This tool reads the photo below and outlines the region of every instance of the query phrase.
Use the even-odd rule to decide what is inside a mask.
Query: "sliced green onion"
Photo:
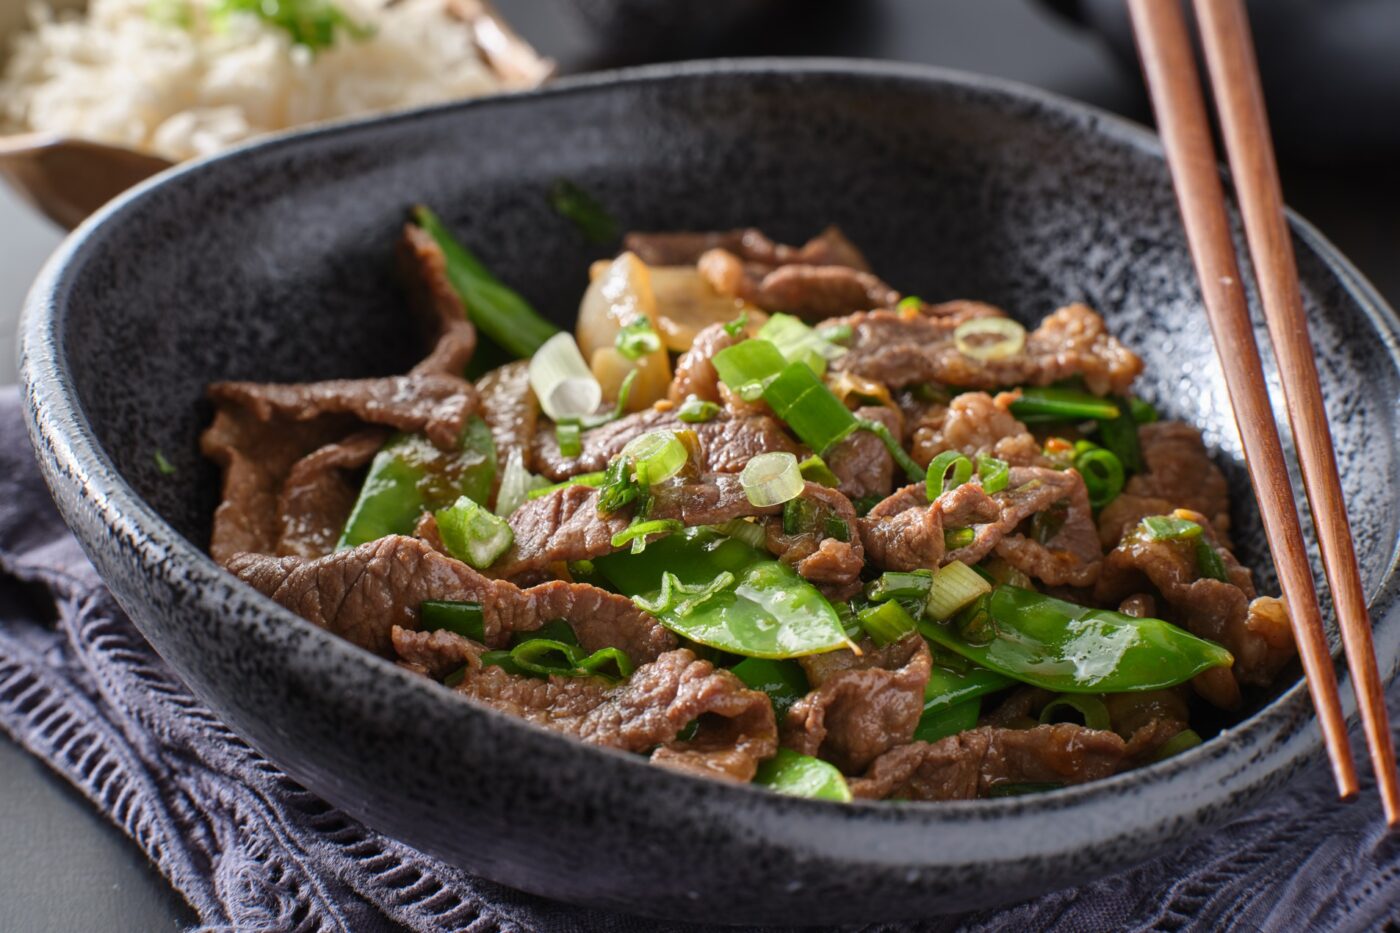
[[[1093,420],[1107,421],[1119,417],[1121,412],[1118,406],[1111,401],[1078,389],[1062,387],[1029,387],[1021,390],[1021,396],[1010,404],[1010,412],[1024,421],[1031,419],[1044,420],[1068,420],[1072,421]]]
[[[996,361],[1017,355],[1024,349],[1026,338],[1025,328],[1013,319],[1001,317],[980,317],[965,321],[954,330],[954,342],[958,351],[964,355],[980,361]]]
[[[497,494],[495,513],[503,518],[507,518],[527,500],[546,494],[553,489],[545,478],[531,474],[523,465],[523,454],[519,448],[513,448],[507,458],[506,465]]]
[[[762,396],[764,388],[786,366],[786,360],[776,346],[765,340],[750,339],[720,351],[713,356],[712,362],[721,380],[745,401],[752,401]]]
[[[1130,413],[1134,421],[1138,424],[1152,423],[1158,420],[1159,416],[1157,409],[1150,403],[1137,397],[1131,397],[1128,402]]]
[[[1188,728],[1181,731],[1161,745],[1153,757],[1153,761],[1161,761],[1174,756],[1201,744],[1203,740],[1194,730]]]
[[[1005,489],[1009,482],[1009,464],[1004,460],[980,454],[977,459],[977,467],[980,483],[985,493],[994,494]]]
[[[795,456],[787,452],[769,452],[750,458],[740,475],[741,485],[749,502],[756,507],[762,508],[782,504],[799,496],[805,487],[805,482],[802,476]]]
[[[760,763],[753,782],[781,794],[847,803],[853,799],[844,776],[832,765],[820,759],[799,753],[787,748],[780,748],[773,757]]]
[[[734,337],[739,336],[747,326],[749,318],[747,311],[742,311],[739,316],[724,325],[723,328],[729,337]]]
[[[981,596],[991,591],[992,585],[977,572],[960,561],[953,560],[934,573],[925,608],[925,615],[939,621],[950,618],[960,610]]]
[[[672,612],[681,617],[688,616],[699,606],[715,595],[721,593],[736,582],[734,574],[728,571],[722,572],[708,583],[691,585],[683,584],[675,574],[668,571],[663,573],[660,591],[654,599],[648,599],[640,595],[633,597],[633,602],[640,608],[654,615],[665,612]]]
[[[566,179],[557,179],[551,187],[548,199],[555,212],[571,221],[589,243],[600,245],[613,241],[617,234],[617,223],[594,197],[574,183]]]
[[[510,650],[510,655],[516,666],[527,673],[544,675],[559,674],[567,675],[575,671],[582,657],[581,651],[577,646],[553,639],[537,637],[522,641]]]
[[[897,600],[892,600],[860,610],[857,614],[861,627],[879,645],[886,645],[899,640],[914,631],[917,626],[916,620],[909,614]]]
[[[823,459],[816,455],[811,455],[799,463],[799,470],[803,478],[808,481],[832,488],[838,487],[840,482],[838,477],[833,473]]]
[[[486,569],[513,544],[513,533],[508,523],[466,496],[460,496],[452,506],[434,512],[440,537],[449,554],[479,570]]]
[[[447,630],[477,642],[485,642],[483,608],[481,603],[472,601],[460,601],[430,600],[419,604],[419,620],[422,628],[426,631]]]
[[[527,632],[517,632],[512,634],[512,645],[517,645],[532,638],[543,638],[561,642],[579,648],[579,642],[576,634],[571,624],[565,618],[558,618],[548,621],[533,631]]]
[[[603,676],[619,680],[626,680],[636,669],[631,659],[622,649],[615,647],[604,647],[579,660],[575,668],[585,674],[595,676]],[[612,674],[607,671],[608,666],[612,666]]]
[[[840,345],[848,343],[854,335],[853,327],[849,324],[825,325],[816,329],[816,333],[824,340],[830,343]]]
[[[655,352],[661,348],[661,339],[652,327],[649,319],[644,316],[639,316],[621,327],[616,335],[614,343],[616,349],[629,360],[635,360]]]
[[[980,714],[981,700],[978,696],[943,708],[926,710],[922,713],[913,736],[913,740],[933,743],[947,737],[975,728]]]
[[[1216,550],[1206,538],[1203,536],[1197,539],[1196,548],[1197,565],[1201,576],[1228,583],[1230,579],[1224,563]]]
[[[921,312],[924,302],[920,297],[911,295],[900,300],[897,304],[896,309],[900,311],[912,311]]]
[[[153,453],[153,459],[159,473],[166,476],[170,476],[176,474],[176,468],[166,457],[161,450],[157,449]]]
[[[617,456],[605,471],[598,498],[597,508],[598,514],[610,514],[643,497],[645,490],[634,478],[627,457]]]
[[[685,529],[684,523],[674,519],[658,519],[643,521],[635,521],[622,531],[612,536],[610,544],[618,549],[630,544],[632,553],[636,554],[644,552],[647,537],[656,534],[668,534]]]
[[[529,362],[529,382],[544,412],[555,421],[581,418],[594,413],[602,401],[602,388],[585,362],[577,343],[571,334],[559,333],[547,340],[535,353]]]
[[[950,551],[969,546],[975,541],[975,531],[972,527],[945,528],[944,537],[945,549]]]
[[[766,538],[765,529],[760,525],[742,518],[735,518],[717,526],[713,526],[716,531],[729,537],[736,538],[753,548],[761,548],[765,546]]]
[[[764,389],[763,398],[796,435],[814,451],[821,456],[858,428],[858,422],[852,414],[809,367],[799,362],[787,365]]]
[[[787,361],[804,363],[820,376],[826,372],[828,362],[847,352],[845,348],[836,346],[823,339],[817,332],[794,316],[774,312],[757,332],[757,338],[767,340],[774,344]]]
[[[566,458],[572,458],[580,456],[582,452],[581,427],[577,421],[563,421],[556,424],[556,439],[562,456]]]
[[[843,542],[849,542],[851,534],[850,526],[846,520],[833,515],[827,515],[823,523],[825,536]]]
[[[888,571],[883,573],[866,587],[865,593],[867,598],[873,602],[882,602],[892,599],[900,599],[913,598],[922,601],[926,599],[932,584],[933,575],[931,570],[918,570],[910,572]]]
[[[1099,423],[1099,437],[1104,447],[1118,457],[1126,473],[1141,473],[1144,469],[1137,423],[1128,409],[1118,418]]]
[[[965,483],[971,478],[973,471],[973,464],[966,456],[955,450],[941,452],[932,460],[927,471],[926,486],[926,494],[929,501],[934,501],[943,493],[951,490]]]
[[[780,720],[794,703],[809,691],[807,679],[802,667],[796,661],[759,658],[745,658],[729,670],[752,689],[760,690],[768,695]]]
[[[1091,694],[1061,694],[1053,699],[1042,708],[1039,718],[1039,723],[1046,724],[1068,721],[1062,717],[1065,711],[1072,711],[1077,714],[1082,723],[1086,728],[1103,731],[1111,728],[1110,716],[1107,708],[1101,699]]]
[[[878,494],[868,494],[851,500],[857,515],[863,517],[867,515],[870,511],[885,498]]]
[[[817,508],[813,502],[805,498],[798,497],[785,503],[782,515],[782,523],[783,533],[787,535],[800,535],[815,532],[818,517]]]
[[[677,417],[684,423],[701,423],[713,420],[720,413],[720,407],[717,403],[699,398],[691,394],[682,404],[677,411]]]
[[[579,474],[561,482],[532,489],[526,495],[526,500],[534,500],[551,494],[561,489],[573,486],[581,486],[598,487],[603,485],[607,476],[605,470]]]
[[[1088,492],[1090,504],[1096,509],[1101,508],[1117,497],[1123,488],[1125,480],[1123,465],[1117,456],[1108,450],[1097,448],[1077,455],[1074,460],[1074,465],[1082,477]]]
[[[872,419],[854,419],[858,428],[870,432],[880,439],[894,460],[905,472],[911,481],[918,482],[926,480],[926,472],[905,450],[886,425]]]
[[[673,431],[654,431],[639,436],[629,441],[620,454],[621,459],[630,463],[638,483],[643,486],[658,484],[676,475],[684,466],[688,458],[687,449]]]
[[[1197,522],[1169,515],[1145,517],[1140,523],[1148,538],[1152,540],[1181,540],[1200,537],[1203,533],[1203,528]]]

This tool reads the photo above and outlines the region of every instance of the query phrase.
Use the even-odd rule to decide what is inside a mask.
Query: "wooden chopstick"
[[[1377,667],[1371,629],[1305,314],[1248,20],[1242,0],[1195,0],[1194,4],[1216,104],[1266,318],[1278,363],[1291,426],[1357,698],[1361,718],[1388,825],[1400,823],[1400,785],[1383,684]]]
[[[1341,798],[1352,797],[1359,787],[1338,694],[1336,680],[1281,444],[1273,416],[1234,249],[1210,127],[1185,19],[1178,0],[1129,0],[1130,14],[1159,129],[1162,136],[1192,257],[1198,274],[1217,353],[1244,448],[1247,465],[1282,588],[1301,659]]]

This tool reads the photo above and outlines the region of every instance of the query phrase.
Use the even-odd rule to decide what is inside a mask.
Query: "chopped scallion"
[[[1214,547],[1206,537],[1203,535],[1197,539],[1196,546],[1197,565],[1201,576],[1222,582],[1230,582],[1226,566]]]
[[[562,457],[569,458],[579,457],[582,453],[581,428],[577,421],[561,421],[556,426],[556,439]]]
[[[645,550],[646,538],[651,535],[673,533],[684,529],[684,523],[674,519],[657,519],[655,520],[635,521],[622,531],[612,536],[610,544],[617,549],[631,544],[631,553],[638,554]]]
[[[886,425],[878,421],[863,418],[854,420],[858,428],[870,432],[880,439],[896,463],[901,467],[912,482],[926,481],[926,473],[903,448]]]
[[[1046,724],[1070,721],[1064,717],[1067,712],[1076,714],[1080,724],[1090,729],[1103,731],[1111,728],[1109,711],[1100,698],[1090,694],[1061,694],[1053,699],[1043,707],[1039,716],[1040,723]]]
[[[865,608],[857,613],[860,624],[867,634],[879,645],[886,645],[899,640],[915,630],[917,625],[916,621],[897,600],[891,599],[885,602]]]
[[[1141,525],[1150,540],[1181,540],[1200,537],[1204,530],[1197,522],[1171,515],[1148,516],[1141,520]]]
[[[980,574],[960,561],[955,560],[947,564],[934,573],[924,613],[930,618],[941,621],[950,618],[961,609],[982,595],[991,591],[992,587]]]
[[[736,518],[716,526],[712,526],[716,531],[729,537],[736,538],[753,548],[761,548],[765,546],[766,534],[764,528],[760,525],[742,518]]]
[[[485,642],[483,608],[481,603],[472,601],[428,600],[419,604],[419,622],[425,631],[447,630],[477,642]]]
[[[808,481],[832,488],[838,487],[840,483],[839,479],[830,469],[823,459],[816,455],[811,455],[799,463],[799,470],[803,478]]]
[[[1025,327],[1008,317],[977,317],[959,324],[954,331],[954,342],[957,350],[964,355],[980,361],[993,361],[1005,359],[1020,353],[1024,348],[1026,340]]]
[[[926,493],[928,500],[932,502],[945,492],[953,489],[965,483],[971,478],[973,471],[973,464],[965,455],[955,450],[948,450],[937,455],[930,463],[926,476]]]
[[[594,413],[602,401],[602,388],[585,361],[573,336],[568,333],[559,333],[548,339],[533,355],[529,364],[529,378],[530,384],[545,414],[557,422],[572,419],[577,419]]]
[[[655,352],[661,348],[661,339],[652,327],[649,319],[644,316],[639,316],[621,327],[615,338],[615,348],[625,357],[630,360],[636,360],[644,356]]]
[[[673,431],[654,431],[639,436],[628,442],[620,454],[620,459],[629,463],[638,483],[645,487],[663,482],[675,475],[683,468],[688,458],[688,451]]]
[[[526,495],[526,500],[534,500],[551,494],[561,489],[572,486],[582,486],[597,487],[604,484],[607,474],[603,471],[598,471],[576,475],[565,481],[530,490]]]
[[[866,597],[873,602],[884,602],[891,599],[917,598],[921,601],[925,600],[932,585],[933,575],[931,570],[918,570],[910,572],[888,571],[883,573],[866,587]]]
[[[788,361],[805,363],[819,376],[826,372],[828,362],[847,352],[844,347],[839,347],[825,340],[813,329],[794,316],[774,312],[757,332],[757,337],[772,342]]]
[[[1021,390],[1021,396],[1010,404],[1010,412],[1024,421],[1037,420],[1067,420],[1071,421],[1094,420],[1106,421],[1119,417],[1121,412],[1118,406],[1111,401],[1079,389],[1063,387],[1029,387]]]
[[[990,495],[1004,490],[1009,482],[1009,464],[1004,460],[980,454],[977,459],[977,469],[981,486],[986,493]]]
[[[486,569],[513,544],[513,532],[505,520],[493,514],[467,496],[460,496],[452,506],[434,512],[440,538],[449,554],[479,570]]]
[[[951,551],[970,546],[975,540],[975,530],[970,527],[956,527],[945,529],[944,534],[945,549]]]
[[[783,504],[799,496],[805,486],[796,458],[792,453],[773,451],[752,457],[745,466],[740,476],[741,485],[749,502],[757,507],[762,508]]]
[[[701,423],[713,420],[720,413],[720,407],[717,403],[699,398],[691,394],[682,404],[677,411],[677,417],[684,423]]]
[[[1123,465],[1117,456],[1110,451],[1102,448],[1097,448],[1078,454],[1074,460],[1074,466],[1084,480],[1091,506],[1097,509],[1105,506],[1118,496],[1124,487],[1125,477]]]
[[[1153,761],[1162,761],[1202,744],[1202,738],[1193,730],[1188,728],[1181,731],[1161,745],[1153,757]]]

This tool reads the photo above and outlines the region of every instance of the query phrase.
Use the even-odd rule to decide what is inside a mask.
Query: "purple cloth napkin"
[[[652,921],[571,908],[480,880],[368,829],[308,793],[234,735],[191,695],[122,613],[53,509],[23,432],[17,391],[0,388],[0,728],[74,785],[141,847],[209,928],[255,931],[371,931],[388,929],[494,931],[654,931],[664,927]],[[1253,813],[1165,858],[1097,882],[1045,896],[1009,909],[871,929],[890,931],[1013,930],[1365,930],[1391,926],[1400,914],[1400,839],[1386,836],[1372,783],[1350,806],[1335,803],[1326,767],[1320,761]],[[55,610],[36,616],[34,590]]]

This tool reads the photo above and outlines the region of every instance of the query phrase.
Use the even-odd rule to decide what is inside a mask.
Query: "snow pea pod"
[[[851,802],[852,796],[844,777],[838,769],[825,761],[781,747],[774,756],[759,765],[753,782],[776,792],[790,795],[842,802]]]
[[[742,656],[781,659],[822,653],[852,645],[835,610],[819,591],[789,567],[741,541],[698,528],[676,533],[651,544],[640,554],[619,552],[596,559],[593,566],[619,591],[653,614],[667,628],[691,641]]]
[[[949,623],[920,622],[920,630],[926,638],[998,673],[1028,684],[1063,693],[1126,692],[1159,689],[1179,684],[1208,669],[1234,664],[1228,650],[1159,619],[1131,617],[1117,612],[1091,609],[1014,586],[1001,585],[966,608]]]
[[[774,660],[762,658],[747,658],[729,669],[749,687],[767,693],[780,720],[797,700],[801,699],[809,690],[806,676],[799,664],[790,660]]]
[[[481,418],[473,416],[465,424],[457,452],[442,451],[420,434],[398,434],[393,436],[375,456],[338,544],[337,549],[349,548],[393,534],[410,534],[423,513],[448,506],[464,494],[476,502],[488,502],[496,472],[496,452],[489,429]]]

